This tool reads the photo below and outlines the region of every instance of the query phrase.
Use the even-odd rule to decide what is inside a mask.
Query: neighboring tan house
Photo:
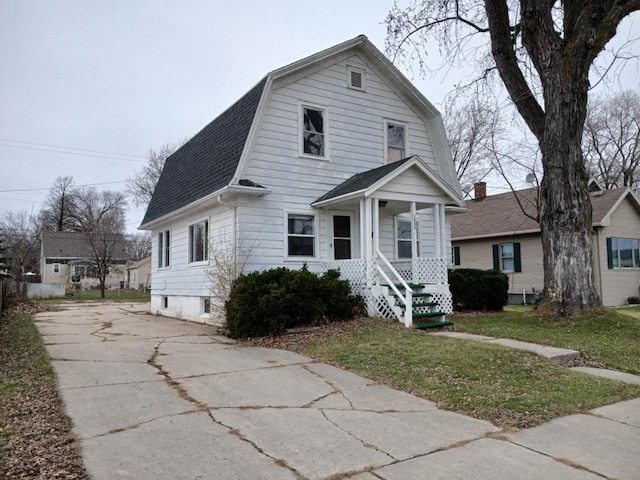
[[[536,217],[539,190],[534,188],[490,196],[486,196],[486,184],[476,184],[475,199],[466,202],[466,212],[452,217],[453,268],[472,268],[500,270],[508,275],[510,287],[510,303],[523,303],[523,297],[531,304],[534,291],[541,292],[543,287],[542,243],[539,224],[533,219],[525,215],[520,207],[519,202],[530,216]],[[595,183],[591,183],[594,271],[596,286],[604,306],[626,305],[628,297],[639,296],[640,280],[640,199],[628,188],[601,190]]]
[[[124,239],[121,235],[112,235],[102,240],[100,247],[92,247],[89,234],[81,232],[68,232],[44,231],[41,238],[41,256],[40,261],[41,283],[48,284],[63,284],[71,288],[81,288],[86,289],[95,287],[100,284],[95,275],[96,251],[100,253],[102,258],[110,258],[111,267],[105,282],[107,288],[123,286],[126,276],[126,269],[127,257]]]
[[[149,288],[151,284],[151,255],[135,262],[127,267],[127,284],[128,288],[140,290],[144,290]]]
[[[416,318],[411,307],[413,293],[430,292],[439,310],[418,312],[439,317],[453,309],[447,279],[450,254],[448,205],[463,206],[462,195],[439,111],[363,35],[271,72],[242,97],[168,158],[140,228],[153,231],[151,311],[201,322],[219,322],[224,319],[212,316],[211,303],[219,286],[212,284],[211,270],[231,264],[248,272],[283,266],[297,270],[306,264],[315,273],[336,267],[365,300],[368,314],[402,318],[407,326]],[[389,282],[421,284],[402,297],[397,306]]]

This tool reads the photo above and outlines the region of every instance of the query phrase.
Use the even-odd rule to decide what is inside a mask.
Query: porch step
[[[442,327],[447,326],[452,326],[453,324],[452,322],[448,321],[444,321],[442,322],[436,322],[426,323],[414,324],[414,328],[417,329],[425,329]]]
[[[411,290],[424,288],[425,285],[422,284],[408,283],[407,284]],[[393,285],[400,290],[404,290],[405,288],[403,284],[399,283],[394,283]],[[382,284],[382,286],[388,287],[392,286],[389,284]]]
[[[416,319],[424,318],[443,317],[444,319],[445,313],[436,311],[435,311],[434,312],[416,313],[413,314],[413,318]]]

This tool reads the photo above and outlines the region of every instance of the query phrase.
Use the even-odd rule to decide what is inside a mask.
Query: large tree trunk
[[[592,237],[592,211],[588,188],[588,173],[583,158],[581,146],[583,121],[586,114],[587,92],[586,85],[575,86],[572,92],[559,73],[552,85],[547,84],[545,90],[545,119],[544,132],[540,144],[545,174],[541,186],[542,206],[540,220],[543,246],[544,288],[545,298],[557,313],[569,314],[578,313],[599,304],[599,299],[594,284]]]

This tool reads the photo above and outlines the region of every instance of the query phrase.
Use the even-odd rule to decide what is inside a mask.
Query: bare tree
[[[17,281],[22,281],[27,272],[31,272],[38,269],[39,262],[40,230],[39,223],[36,218],[25,211],[14,212],[8,211],[0,218],[0,228],[4,234],[5,246],[7,254],[12,260],[12,274]]]
[[[584,129],[583,150],[592,175],[597,178],[605,188],[629,187],[637,189],[640,184],[640,93],[633,91],[623,91],[611,97],[597,97],[590,100]]]
[[[151,255],[152,241],[150,232],[139,233],[127,235],[125,238],[128,260],[138,261]]]
[[[43,208],[39,211],[39,219],[42,229],[48,231],[76,231],[78,227],[73,218],[73,212],[75,211],[76,189],[73,184],[73,176],[58,176],[51,187]]]
[[[134,172],[134,175],[128,179],[126,186],[126,193],[131,195],[133,202],[136,206],[147,205],[150,201],[167,158],[188,141],[188,137],[181,140],[181,141],[173,143],[166,143],[157,150],[151,148],[147,154],[147,163],[143,166],[141,170]]]
[[[494,153],[491,149],[495,147],[495,138],[501,134],[503,130],[497,107],[487,104],[475,96],[466,104],[451,103],[445,113],[445,126],[458,178],[462,185],[475,183],[481,181],[491,172]]]
[[[591,232],[592,214],[587,185],[589,176],[582,154],[582,137],[586,114],[590,71],[596,58],[615,35],[617,27],[623,19],[640,8],[640,0],[584,0],[580,1],[492,0],[477,2],[470,0],[444,0],[436,2],[425,1],[412,1],[407,8],[394,7],[387,19],[388,32],[387,41],[388,52],[393,55],[399,52],[400,59],[410,59],[412,51],[420,59],[426,40],[433,38],[439,41],[444,56],[448,61],[474,64],[487,79],[497,72],[512,102],[539,144],[544,175],[541,182],[541,200],[540,221],[543,248],[544,294],[549,308],[558,313],[580,313],[599,304],[594,279]]]
[[[10,272],[11,268],[11,259],[7,255],[7,254],[4,242],[5,242],[4,237],[2,230],[0,230],[0,282],[8,279],[12,277]],[[2,293],[0,291],[0,296]]]

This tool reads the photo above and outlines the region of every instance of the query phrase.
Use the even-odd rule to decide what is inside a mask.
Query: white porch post
[[[411,228],[411,255],[412,263],[412,282],[417,284],[417,277],[416,260],[418,256],[418,232],[416,214],[416,203],[411,201],[410,206]]]
[[[441,233],[440,210],[440,206],[441,205],[437,204],[433,206],[433,219],[434,233],[435,247],[434,254],[436,258],[440,258],[442,253],[442,237]]]
[[[373,255],[374,257],[378,254],[376,253],[379,249],[379,200],[374,198],[373,203],[373,221],[372,225],[373,231]]]
[[[446,238],[446,227],[445,208],[445,204],[438,205],[440,212],[440,216],[439,214],[440,219],[441,249],[441,258],[446,260],[447,256],[446,247],[447,247]]]
[[[375,304],[373,300],[372,291],[374,278],[373,265],[372,261],[373,257],[373,242],[372,209],[372,198],[365,198],[360,202],[362,234],[361,242],[363,255],[362,256],[365,262],[366,302],[368,314],[374,317],[375,313]]]

